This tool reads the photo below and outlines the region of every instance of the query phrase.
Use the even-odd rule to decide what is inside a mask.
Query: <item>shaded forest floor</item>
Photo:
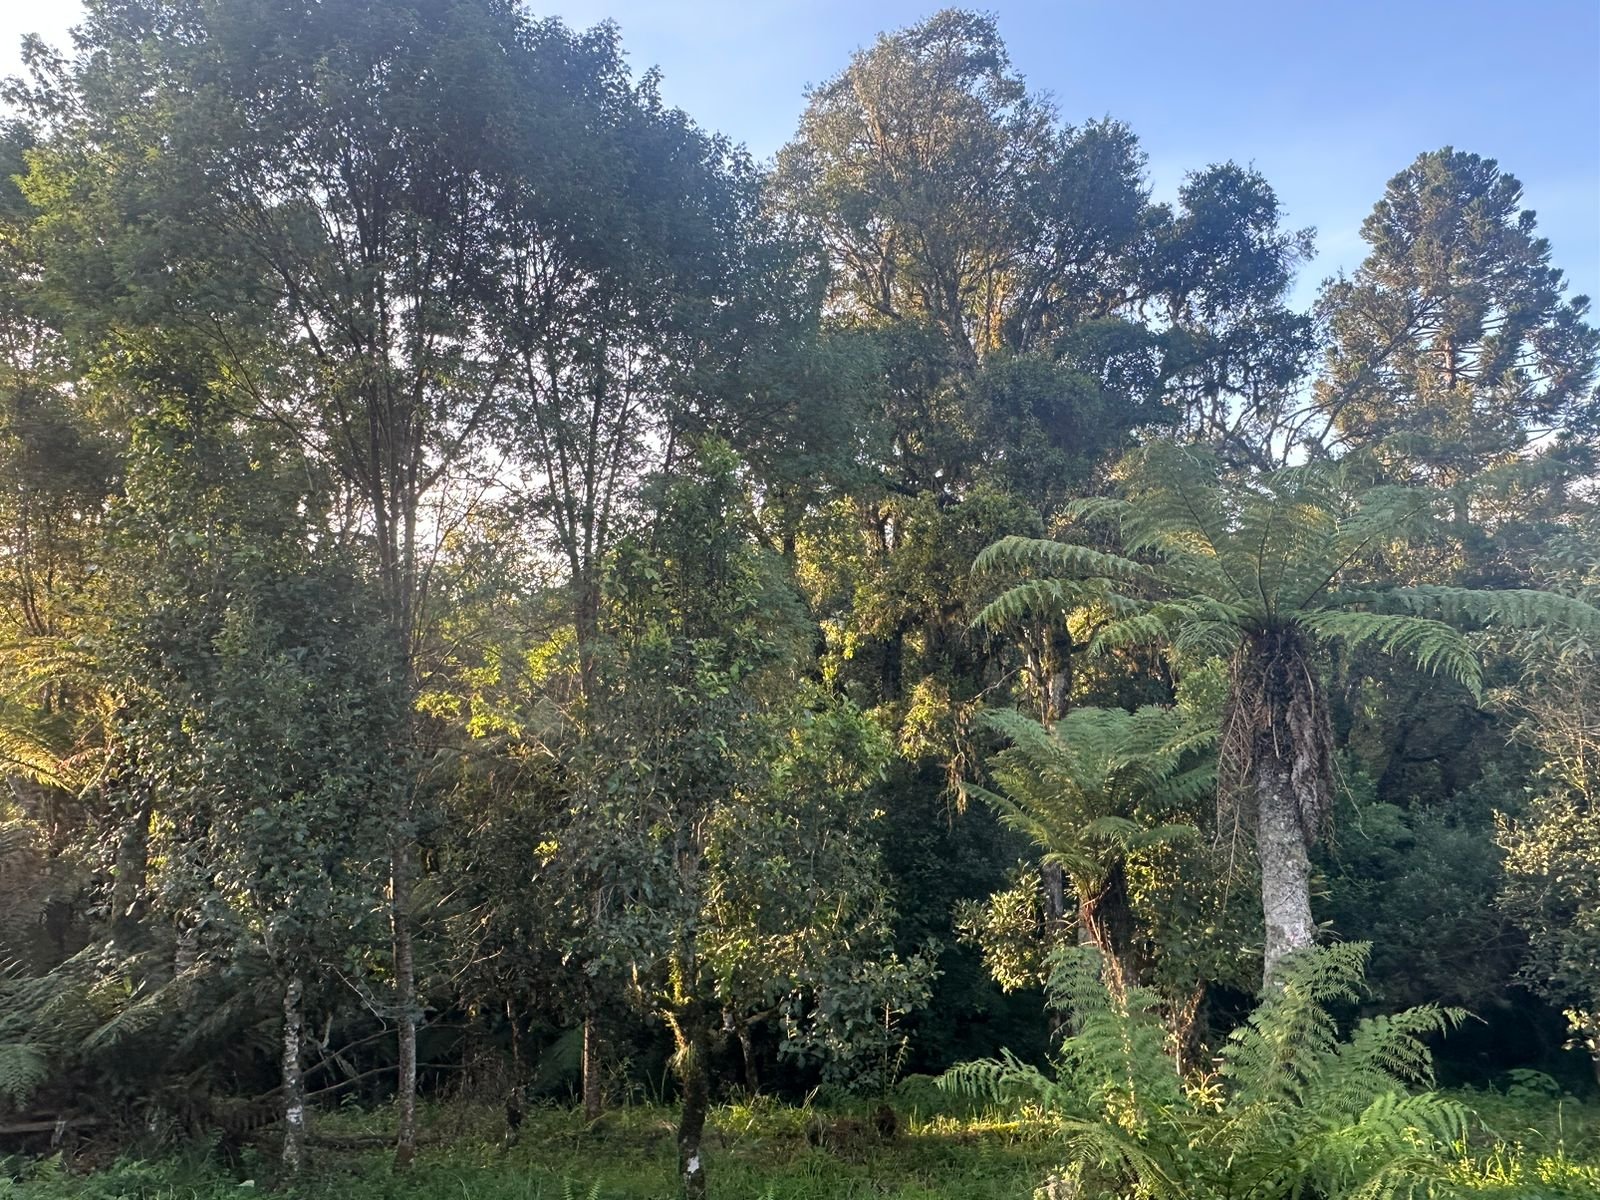
[[[592,1129],[570,1108],[538,1108],[529,1113],[515,1146],[505,1145],[503,1116],[497,1109],[457,1105],[433,1108],[427,1113],[424,1150],[407,1176],[393,1174],[386,1150],[317,1149],[313,1169],[294,1187],[280,1186],[267,1140],[230,1166],[220,1162],[214,1146],[149,1161],[128,1159],[85,1173],[83,1161],[9,1159],[0,1178],[0,1200],[222,1200],[270,1190],[300,1200],[671,1200],[675,1195],[674,1109],[644,1105],[615,1111]],[[707,1136],[713,1196],[733,1200],[1025,1200],[1066,1154],[1050,1123],[1038,1116],[992,1111],[956,1115],[902,1106],[900,1131],[887,1143],[878,1138],[865,1111],[825,1111],[765,1103],[716,1108]],[[1569,1164],[1589,1164],[1600,1173],[1600,1106],[1533,1096],[1470,1092],[1461,1095],[1480,1115],[1468,1192],[1484,1196],[1580,1196],[1591,1174],[1576,1175]],[[351,1143],[385,1129],[387,1113],[327,1113],[317,1124],[319,1136]]]

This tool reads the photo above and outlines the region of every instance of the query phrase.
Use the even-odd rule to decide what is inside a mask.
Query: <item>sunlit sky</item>
[[[1491,157],[1519,178],[1573,290],[1600,295],[1600,1],[1528,0],[1519,5],[1459,0],[989,0],[1018,68],[1035,88],[1048,91],[1069,122],[1108,114],[1128,122],[1143,140],[1157,198],[1171,198],[1185,171],[1227,158],[1256,166],[1276,188],[1292,224],[1317,227],[1318,259],[1304,271],[1298,298],[1308,300],[1322,276],[1356,267],[1363,253],[1358,228],[1388,179],[1420,152],[1448,144]],[[938,6],[925,0],[710,0],[670,4],[645,0],[549,0],[533,10],[581,26],[615,19],[634,68],[661,67],[666,98],[765,159],[793,133],[807,85],[829,78],[881,31],[916,22]],[[79,12],[76,1],[0,2],[0,74],[16,70],[18,40],[27,31],[60,43]]]

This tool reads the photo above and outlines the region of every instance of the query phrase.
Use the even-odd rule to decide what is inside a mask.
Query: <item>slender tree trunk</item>
[[[406,1169],[416,1156],[417,1008],[414,948],[410,919],[411,885],[410,845],[403,832],[395,843],[392,853],[391,916],[396,982],[396,1004],[398,1011],[398,1055],[396,1100],[397,1120],[395,1167]]]
[[[583,1024],[581,1074],[582,1101],[585,1120],[592,1123],[600,1118],[603,1112],[603,1095],[601,1075],[601,1043],[598,1018],[592,1001],[585,1013]]]
[[[738,1038],[744,1067],[746,1087],[751,1096],[759,1095],[761,1089],[759,1069],[749,1023],[741,1020],[738,1024]]]
[[[137,928],[139,902],[143,892],[148,866],[149,832],[153,814],[153,801],[148,789],[141,789],[141,797],[137,808],[124,828],[117,848],[114,877],[111,894],[111,920],[113,936],[120,942],[128,939]]]
[[[1065,901],[1065,884],[1063,868],[1057,863],[1045,863],[1040,869],[1047,943],[1052,946],[1059,940],[1064,929],[1066,916]]]
[[[303,1044],[302,981],[297,974],[285,983],[283,999],[283,1028],[282,1073],[284,1132],[282,1161],[287,1172],[298,1173],[305,1163],[306,1112],[302,1063]]]
[[[1284,956],[1313,944],[1315,928],[1310,907],[1310,867],[1306,836],[1292,782],[1290,763],[1264,752],[1257,758],[1255,788],[1257,807],[1257,849],[1262,879],[1262,899],[1265,933],[1264,989],[1271,986]]]
[[[1058,863],[1046,863],[1040,867],[1044,923],[1043,934],[1046,951],[1055,949],[1064,939],[1067,933],[1065,880],[1063,868]],[[1068,1015],[1051,1006],[1048,1010],[1047,1023],[1049,1032],[1052,1037],[1062,1032],[1068,1021]],[[1079,945],[1087,944],[1088,933],[1080,920],[1075,934]]]
[[[758,1095],[760,1091],[758,1068],[749,1022],[739,1017],[732,1008],[724,1008],[723,1013],[723,1025],[725,1033],[732,1033],[736,1037],[741,1053],[746,1091],[752,1096]]]
[[[1199,980],[1183,1002],[1167,1007],[1166,1018],[1170,1048],[1178,1073],[1183,1077],[1199,1060],[1200,1040],[1199,1035],[1199,1015],[1208,989],[1206,980]]]
[[[682,1089],[682,1110],[678,1132],[679,1170],[684,1200],[704,1200],[707,1194],[706,1171],[702,1148],[703,1133],[709,1106],[709,1085],[707,1055],[708,1043],[706,1023],[697,1005],[692,1004],[675,1019],[678,1043],[677,1067]]]

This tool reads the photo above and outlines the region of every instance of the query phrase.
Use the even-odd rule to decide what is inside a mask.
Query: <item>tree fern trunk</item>
[[[1262,899],[1265,933],[1264,989],[1271,986],[1283,957],[1312,944],[1315,930],[1310,907],[1310,865],[1300,806],[1294,791],[1290,763],[1271,755],[1261,754],[1256,761],[1257,847],[1262,879]]]

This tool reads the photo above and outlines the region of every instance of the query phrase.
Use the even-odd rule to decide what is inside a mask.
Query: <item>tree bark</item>
[[[584,1015],[581,1066],[581,1084],[583,1108],[585,1120],[592,1123],[600,1118],[603,1112],[603,1094],[601,1077],[600,1038],[597,1015],[592,1004]]]
[[[751,1097],[760,1094],[760,1084],[758,1067],[749,1021],[740,1018],[732,1008],[724,1008],[723,1013],[724,1032],[734,1033],[740,1048],[746,1089]]]
[[[303,1044],[302,982],[299,976],[292,976],[285,984],[283,999],[283,1029],[282,1074],[284,1130],[282,1160],[285,1170],[296,1174],[304,1167],[306,1131],[306,1104],[302,1066]]]
[[[703,1133],[709,1106],[709,1086],[707,1058],[708,1040],[706,1023],[697,1006],[678,1014],[674,1022],[678,1043],[677,1067],[682,1091],[682,1110],[678,1132],[679,1172],[684,1200],[704,1200],[707,1194],[706,1171],[702,1148]]]
[[[396,842],[392,852],[391,915],[396,981],[396,1004],[398,1011],[398,1054],[396,1099],[397,1125],[394,1165],[398,1169],[406,1169],[416,1156],[417,1014],[414,947],[409,915],[411,892],[409,843],[403,834]]]
[[[1065,926],[1066,911],[1065,906],[1065,883],[1063,870],[1059,863],[1044,863],[1040,869],[1047,944],[1053,946],[1060,938]]]
[[[1081,896],[1078,914],[1079,943],[1093,945],[1100,952],[1104,977],[1113,995],[1120,1000],[1126,997],[1127,989],[1136,979],[1132,950],[1133,924],[1122,865],[1113,866],[1097,891],[1091,895]]]
[[[1310,907],[1310,866],[1306,836],[1292,782],[1290,764],[1273,756],[1261,753],[1256,763],[1257,849],[1262,879],[1262,899],[1265,933],[1264,990],[1272,986],[1284,956],[1313,944],[1315,928]]]
[[[111,894],[111,922],[113,937],[121,944],[126,944],[137,931],[140,903],[148,869],[149,835],[153,812],[153,799],[148,789],[141,788],[141,797],[138,805],[124,829],[117,848],[114,877]]]

